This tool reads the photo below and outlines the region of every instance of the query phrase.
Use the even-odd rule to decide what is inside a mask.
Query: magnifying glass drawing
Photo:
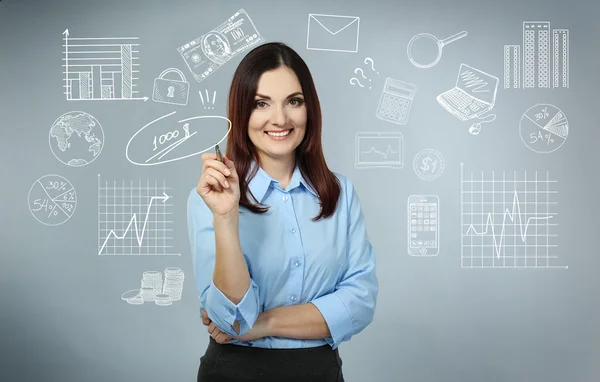
[[[413,37],[408,43],[407,50],[408,57],[412,64],[420,68],[429,68],[437,64],[441,58],[443,47],[468,35],[466,31],[461,32],[442,40],[440,40],[432,34],[426,33],[420,33]],[[413,57],[413,46],[416,42],[423,47],[432,46],[433,51],[437,50],[437,57],[432,61],[429,59],[419,62]],[[425,50],[429,50],[426,47]]]

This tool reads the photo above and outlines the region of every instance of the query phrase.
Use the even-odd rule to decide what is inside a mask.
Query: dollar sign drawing
[[[436,171],[435,170],[436,165],[435,161],[433,161],[431,157],[427,157],[422,160],[422,162],[421,169],[424,171],[428,171],[430,168],[430,163],[432,166],[432,172]]]
[[[425,171],[429,170],[429,163],[431,160],[431,158],[427,157],[422,160],[421,170]]]

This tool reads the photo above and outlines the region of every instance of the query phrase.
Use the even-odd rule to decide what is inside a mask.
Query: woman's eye
[[[298,106],[302,105],[303,101],[303,100],[298,98],[294,98],[289,101],[292,103],[296,102],[295,103],[294,106]]]
[[[255,104],[255,106],[261,108],[267,105],[266,102],[262,101],[257,101]]]

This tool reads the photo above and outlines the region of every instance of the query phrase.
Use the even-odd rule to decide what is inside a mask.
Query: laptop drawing
[[[461,64],[457,77],[455,87],[441,94],[437,97],[437,101],[449,112],[461,120],[464,121],[481,116],[491,110],[495,103],[499,80],[498,78],[464,64]]]
[[[402,145],[403,137],[401,133],[397,132],[360,132],[356,134],[355,144],[356,148],[355,157],[355,168],[363,168],[386,167],[399,169],[403,167],[402,152]]]

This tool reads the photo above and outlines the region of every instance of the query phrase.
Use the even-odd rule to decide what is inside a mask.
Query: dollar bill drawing
[[[265,41],[256,28],[246,11],[242,8],[227,20],[216,28],[205,34],[179,47],[178,50],[195,79],[200,82],[206,78],[227,62],[240,53],[264,41]]]

